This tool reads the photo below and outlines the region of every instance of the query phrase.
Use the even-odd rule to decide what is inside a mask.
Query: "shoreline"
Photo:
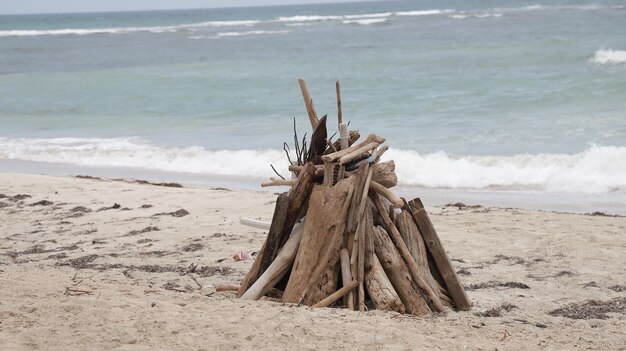
[[[601,213],[611,215],[626,216],[626,194],[614,193],[602,194],[568,193],[514,190],[454,189],[411,187],[400,185],[392,188],[397,194],[408,199],[420,197],[425,204],[432,206],[442,206],[447,204],[462,203],[469,205],[479,205],[487,207],[510,208],[581,214]],[[11,173],[38,174],[63,177],[71,177],[79,175],[83,175],[113,179],[117,178],[145,180],[155,182],[173,182],[197,186],[216,187],[223,187],[235,190],[251,190],[271,192],[279,192],[286,191],[287,187],[274,187],[262,188],[259,184],[267,179],[261,178],[238,176],[224,176],[178,172],[169,172],[127,167],[110,167],[80,166],[71,164],[38,162],[17,160],[0,160],[0,173]]]
[[[383,311],[360,313],[338,308],[310,308],[274,302],[270,299],[251,301],[238,300],[232,292],[216,291],[218,286],[239,284],[253,262],[232,259],[240,251],[255,252],[262,246],[268,232],[240,225],[239,217],[272,218],[276,195],[268,191],[232,190],[202,186],[166,187],[132,182],[0,173],[0,203],[0,249],[0,343],[10,350],[60,350],[88,348],[95,350],[281,349],[288,345],[300,348],[350,350],[357,347],[378,350],[414,348],[421,349],[522,349],[530,347],[554,349],[614,349],[623,346],[623,331],[626,326],[625,274],[619,262],[626,262],[626,218],[553,213],[519,209],[426,206],[431,218],[474,307],[469,312],[451,312],[420,318]]]

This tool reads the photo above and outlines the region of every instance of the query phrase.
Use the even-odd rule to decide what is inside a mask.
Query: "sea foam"
[[[401,185],[434,188],[553,191],[577,193],[606,193],[626,190],[626,147],[592,145],[584,151],[572,154],[547,153],[543,154],[524,154],[508,156],[478,156],[474,155],[456,156],[444,152],[422,153],[412,150],[390,149],[382,158],[395,160],[397,174]],[[269,149],[261,150],[210,150],[197,146],[183,148],[160,146],[138,138],[64,138],[46,139],[0,138],[0,159],[22,160],[92,166],[132,167],[173,172],[183,172],[212,175],[238,175],[262,178],[272,176],[271,163],[286,177],[288,163],[282,150]]]
[[[524,154],[509,156],[453,156],[444,152],[426,153],[419,153],[415,151],[390,149],[386,154],[387,158],[395,160],[398,178],[402,184],[436,188],[497,189],[513,189],[582,193],[604,193],[626,190],[626,147],[602,146],[593,145],[582,152],[573,154]]]
[[[615,64],[626,63],[626,51],[622,50],[600,49],[595,52],[594,57],[589,61],[597,64]]]

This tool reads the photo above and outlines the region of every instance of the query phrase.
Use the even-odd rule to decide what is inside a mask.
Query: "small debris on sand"
[[[487,317],[501,317],[502,315],[502,311],[508,312],[514,309],[519,308],[517,306],[509,303],[505,303],[501,305],[500,306],[491,308],[482,312],[478,312],[476,315]]]
[[[167,215],[175,217],[183,217],[187,215],[189,215],[189,213],[187,210],[183,209],[179,209],[179,210],[172,212],[168,212],[158,213],[153,216]]]
[[[507,288],[530,289],[528,285],[518,282],[504,282],[506,283],[495,281],[491,281],[484,283],[472,284],[464,288],[467,290],[474,290],[490,288],[501,287]]]
[[[183,251],[188,252],[192,252],[200,250],[204,248],[205,247],[201,244],[197,243],[193,243],[182,247],[182,249]]]
[[[121,205],[117,203],[113,203],[115,204],[109,207],[102,207],[97,210],[97,212],[109,210],[113,209],[117,209],[121,208]]]
[[[70,212],[77,213],[77,212],[81,213],[85,213],[92,212],[92,210],[83,206],[78,206],[71,209],[70,208]]]
[[[580,303],[573,303],[549,312],[549,315],[554,316],[560,316],[572,319],[606,319],[610,317],[606,313],[623,313],[626,308],[626,297],[622,297],[620,298],[616,298],[606,301],[590,300]]]
[[[154,226],[149,226],[139,230],[133,230],[122,236],[132,236],[149,232],[156,231],[160,231],[160,229],[158,227]]]
[[[28,205],[30,206],[49,206],[55,204],[51,201],[46,200],[42,200],[31,204]]]

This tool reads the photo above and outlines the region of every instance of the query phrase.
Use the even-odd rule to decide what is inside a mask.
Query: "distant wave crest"
[[[393,11],[376,13],[331,15],[323,15],[313,14],[305,15],[283,16],[271,19],[234,20],[228,21],[212,21],[160,26],[134,27],[86,28],[42,29],[28,29],[0,30],[0,37],[50,36],[65,35],[121,34],[141,32],[158,33],[170,33],[182,31],[195,31],[200,28],[241,27],[251,27],[261,24],[261,25],[281,23],[286,26],[304,26],[316,23],[332,21],[339,21],[344,24],[356,24],[365,25],[386,23],[395,18],[405,17],[438,16],[446,15],[452,19],[502,17],[504,13],[510,13],[548,11],[592,11],[605,9],[624,10],[624,5],[605,5],[594,3],[588,4],[560,5],[547,5],[537,4],[520,7],[478,9],[470,11],[461,11],[454,9],[424,9],[404,11]]]
[[[38,30],[8,30],[0,31],[0,37],[14,37],[37,36],[75,35],[110,34],[121,34],[139,32],[148,32],[155,33],[174,32],[185,29],[190,30],[206,27],[214,27],[218,28],[223,27],[241,26],[248,27],[258,24],[261,21],[251,20],[243,20],[241,21],[213,21],[167,26],[136,27],[103,28],[81,29],[60,29]]]
[[[626,63],[626,51],[624,50],[601,49],[596,51],[593,57],[590,62],[597,64],[617,64]]]
[[[259,35],[272,34],[285,34],[291,32],[288,30],[278,30],[274,31],[260,30],[253,30],[255,31],[233,32],[222,32],[218,33],[214,36],[212,38],[232,37],[241,36]]]
[[[452,9],[430,9],[432,10],[428,10],[406,11],[401,11],[394,13],[398,16],[423,16],[436,15],[453,13],[456,10]]]
[[[345,20],[341,23],[348,24],[369,25],[376,24],[380,24],[389,23],[390,21],[389,19],[385,18],[367,18],[365,19]]]
[[[626,191],[626,147],[591,145],[588,149],[576,154],[527,154],[508,156],[453,156],[444,152],[422,153],[410,150],[390,149],[383,158],[395,160],[399,181],[402,185],[438,188],[495,189],[553,191],[582,193],[605,193],[617,191]],[[183,172],[212,175],[237,175],[257,177],[273,176],[269,163],[273,165],[286,176],[288,163],[282,150],[221,150],[215,151],[196,146],[183,148],[159,146],[138,138],[62,138],[48,139],[0,138],[0,159],[15,159],[42,162],[64,163],[89,166],[132,167],[174,172]]]

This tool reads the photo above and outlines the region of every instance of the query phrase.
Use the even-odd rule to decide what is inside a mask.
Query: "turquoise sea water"
[[[392,149],[387,156],[396,160],[402,185],[434,188],[507,190],[626,195],[626,1],[544,1],[472,1],[387,1],[341,4],[200,10],[52,15],[0,16],[0,159],[87,165],[133,167],[210,175],[271,176],[269,162],[286,169],[281,143],[292,139],[292,117],[296,117],[301,134],[307,131],[308,122],[296,78],[306,78],[319,114],[336,119],[334,81],[342,81],[344,117],[363,134],[375,132],[386,137]]]

